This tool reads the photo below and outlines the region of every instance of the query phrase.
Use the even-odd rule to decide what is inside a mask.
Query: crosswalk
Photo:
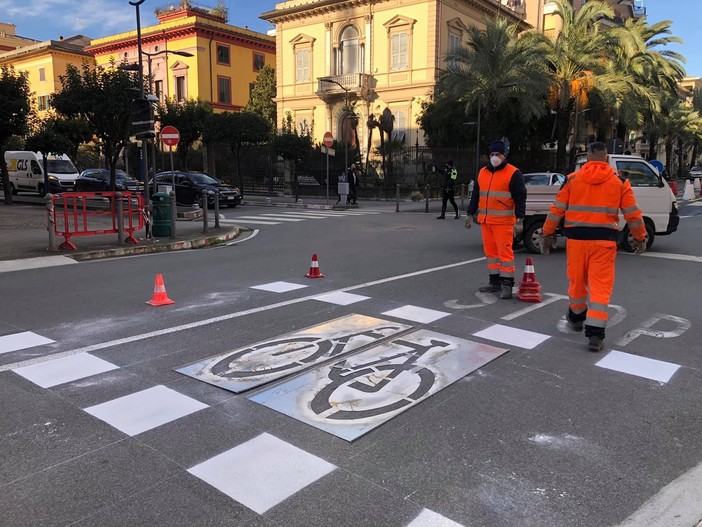
[[[383,214],[388,211],[374,210],[367,210],[347,210],[343,211],[323,210],[315,210],[293,211],[269,212],[252,215],[244,215],[220,220],[220,224],[227,225],[247,224],[258,225],[276,225],[300,222],[308,220],[320,220]]]

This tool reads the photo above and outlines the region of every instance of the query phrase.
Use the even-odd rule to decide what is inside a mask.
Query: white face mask
[[[502,160],[500,156],[491,156],[490,158],[490,162],[493,167],[498,167],[501,163],[502,165]]]

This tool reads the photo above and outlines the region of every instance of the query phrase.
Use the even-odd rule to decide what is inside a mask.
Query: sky
[[[92,38],[97,38],[136,29],[135,8],[129,5],[127,0],[0,0],[0,22],[15,23],[17,35],[40,40],[48,40],[82,34]],[[699,25],[702,20],[702,0],[645,0],[649,23],[672,19],[673,34],[686,42],[682,45],[671,45],[669,49],[679,52],[686,58],[685,68],[689,76],[702,77],[702,32]],[[229,8],[229,23],[264,33],[273,27],[257,17],[261,13],[274,9],[277,0],[225,0],[224,4]],[[142,26],[156,25],[157,21],[153,9],[168,6],[168,0],[146,0],[140,8]],[[197,5],[216,6],[217,0],[201,0],[192,3]]]

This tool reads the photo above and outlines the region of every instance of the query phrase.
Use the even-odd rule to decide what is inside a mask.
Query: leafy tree
[[[102,145],[111,173],[110,189],[115,191],[115,168],[122,150],[129,142],[131,119],[131,106],[137,84],[136,80],[126,72],[111,66],[107,68],[99,67],[92,69],[86,61],[80,70],[72,65],[68,65],[66,75],[59,76],[62,86],[62,90],[52,96],[52,104],[58,114],[68,119],[82,119],[89,124],[90,130]]]
[[[73,161],[77,160],[79,147],[83,144],[90,142],[93,138],[90,125],[86,120],[78,118],[74,119],[66,119],[56,116],[49,118],[43,123],[56,133],[67,141],[66,148],[60,153],[66,153]]]
[[[313,150],[313,145],[312,140],[309,134],[299,135],[292,121],[292,115],[288,112],[282,128],[282,133],[276,135],[272,142],[272,147],[275,153],[291,164],[292,168],[292,180],[295,184],[296,198],[298,194],[297,173],[298,167],[304,163],[309,157]]]
[[[265,65],[258,74],[255,85],[252,91],[251,96],[244,110],[259,115],[268,121],[273,131],[277,123],[276,110],[276,104],[273,100],[276,96],[276,82],[275,69],[269,65]]]
[[[167,98],[164,104],[159,106],[158,112],[161,126],[174,126],[179,130],[180,140],[177,147],[177,153],[182,167],[186,170],[188,169],[187,160],[188,153],[193,144],[201,138],[209,118],[213,114],[211,106],[207,103],[198,99],[191,98],[181,102],[171,98]]]
[[[42,156],[44,175],[44,182],[40,189],[40,194],[44,196],[45,190],[49,188],[48,179],[48,167],[47,158],[49,154],[54,154],[59,155],[70,152],[77,151],[77,146],[69,137],[65,136],[56,124],[59,121],[55,119],[51,119],[41,122],[38,128],[26,139],[25,148],[31,151],[41,152]]]
[[[236,161],[236,171],[241,192],[243,197],[243,176],[240,169],[241,147],[246,144],[253,144],[265,142],[270,138],[271,130],[269,123],[262,117],[252,112],[224,112],[219,114],[212,114],[207,121],[203,136],[203,140],[206,144],[221,143],[228,145]]]
[[[12,195],[9,183],[9,176],[7,166],[4,158],[4,154],[13,135],[23,135],[27,132],[30,121],[33,115],[30,100],[30,92],[28,78],[26,73],[16,73],[12,67],[3,66],[0,70],[0,116],[0,162],[0,168],[4,192],[4,201],[6,205],[12,205]]]

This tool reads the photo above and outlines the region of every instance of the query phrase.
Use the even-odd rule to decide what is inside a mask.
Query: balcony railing
[[[318,85],[317,94],[321,97],[344,94],[347,89],[349,94],[360,95],[364,95],[367,91],[369,87],[369,81],[370,75],[361,73],[329,76],[318,79]]]

